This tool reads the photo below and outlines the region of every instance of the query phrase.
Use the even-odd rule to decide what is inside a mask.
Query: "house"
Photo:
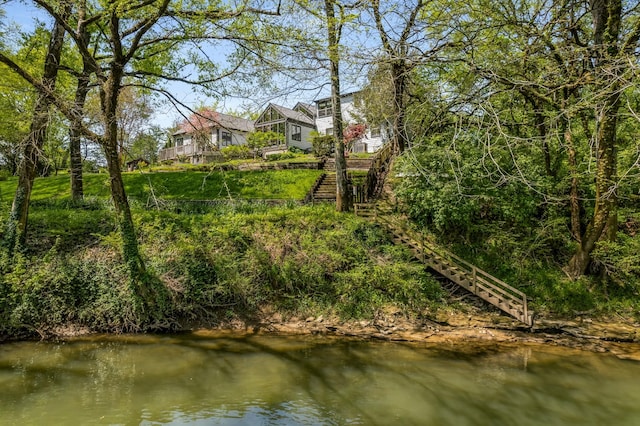
[[[308,150],[312,147],[310,140],[311,132],[315,130],[315,123],[314,119],[316,114],[315,107],[311,105],[299,102],[293,109],[286,108],[272,103],[269,104],[255,122],[254,126],[256,131],[273,131],[282,134],[287,147],[296,147],[304,150]]]
[[[318,133],[322,135],[331,135],[334,133],[333,128],[333,110],[331,97],[320,99],[315,101],[317,114],[315,122]],[[353,152],[374,152],[381,148],[385,141],[384,135],[381,131],[380,127],[372,127],[366,126],[366,130],[362,139],[354,143]],[[354,98],[360,92],[352,92],[341,95],[341,107],[344,130],[350,125],[363,124],[361,116],[355,105]]]
[[[225,147],[233,145],[243,145],[247,143],[246,137],[248,133],[254,130],[253,122],[246,119],[209,110],[204,110],[192,115],[181,124],[179,129],[171,135],[172,146],[159,151],[159,161],[182,159],[186,159],[195,164],[205,163],[219,156],[219,150]]]

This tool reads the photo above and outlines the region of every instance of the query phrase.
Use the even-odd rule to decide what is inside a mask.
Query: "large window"
[[[324,100],[326,101],[322,101],[318,102],[318,118],[332,116],[332,105],[331,100]]]
[[[325,135],[329,135],[332,136],[334,135],[334,131],[333,127],[332,127],[325,129]]]
[[[175,145],[179,147],[179,146],[183,146],[184,142],[184,139],[181,137],[177,137],[175,140]]]
[[[372,138],[376,137],[380,137],[381,135],[380,127],[372,127],[371,130],[371,136]]]
[[[291,125],[291,139],[295,141],[301,141],[302,134],[301,127],[302,126],[296,125]]]
[[[230,132],[222,131],[221,132],[221,146],[227,146],[232,145],[232,135]]]

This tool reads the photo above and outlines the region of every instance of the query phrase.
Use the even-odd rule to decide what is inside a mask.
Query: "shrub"
[[[311,139],[312,149],[312,153],[317,157],[323,157],[328,156],[334,151],[335,143],[335,138],[330,135],[323,136],[318,134],[314,134]]]
[[[267,156],[266,160],[269,161],[276,161],[289,159],[296,158],[296,154],[292,152],[285,152],[281,153],[278,153]]]
[[[250,157],[250,150],[248,146],[244,145],[233,145],[221,149],[221,152],[225,160],[238,159],[245,159]]]

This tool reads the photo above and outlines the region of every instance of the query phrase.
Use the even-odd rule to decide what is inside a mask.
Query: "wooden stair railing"
[[[450,252],[426,241],[422,235],[408,229],[392,221],[374,205],[356,205],[354,210],[356,214],[373,219],[377,222],[386,225],[392,235],[394,242],[408,246],[416,258],[424,263],[428,267],[508,314],[530,327],[533,326],[533,313],[528,309],[527,296],[519,290]]]

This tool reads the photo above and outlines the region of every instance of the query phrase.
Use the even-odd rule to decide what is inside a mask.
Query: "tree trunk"
[[[394,97],[393,101],[394,115],[394,150],[397,155],[403,152],[408,144],[408,138],[406,129],[405,114],[406,75],[407,69],[402,63],[394,62],[391,67],[392,71],[392,76],[394,87]]]
[[[122,240],[123,257],[129,269],[131,278],[134,283],[143,283],[146,272],[144,263],[140,254],[133,221],[123,182],[118,150],[118,136],[117,109],[119,92],[124,70],[113,62],[110,75],[101,87],[101,105],[105,129],[103,148],[107,161],[107,167],[109,172],[111,193],[115,208],[117,222]],[[147,293],[143,287],[138,294],[146,302],[151,302],[147,297]]]
[[[325,0],[325,11],[327,20],[328,38],[328,48],[330,63],[330,72],[332,95],[333,121],[334,136],[336,141],[335,147],[336,179],[336,210],[340,212],[345,212],[350,210],[352,202],[352,196],[349,190],[349,182],[348,184],[343,128],[343,122],[341,110],[339,66],[339,41],[340,28],[335,16],[333,0]]]
[[[79,201],[83,199],[83,173],[81,149],[81,132],[76,123],[72,122],[69,132],[70,140],[70,172],[71,194],[73,201]],[[78,78],[75,96],[74,109],[78,117],[82,114],[89,89],[89,73],[86,63],[82,73]]]
[[[568,153],[568,162],[569,172],[571,177],[569,201],[570,205],[571,231],[573,238],[580,243],[582,242],[581,219],[581,209],[578,184],[579,184],[578,175],[576,156],[576,152],[569,124],[565,122],[563,125],[564,127],[564,140]]]
[[[81,140],[81,131],[77,122],[72,121],[70,131],[70,173],[71,193],[73,201],[79,201],[83,199],[83,176]],[[89,89],[92,66],[89,59],[82,55],[83,69],[78,77],[73,108],[77,117],[82,117]],[[87,47],[90,42],[90,34],[87,28],[86,21],[86,2],[81,2],[78,7],[78,11],[79,23],[76,36]]]
[[[50,101],[45,93],[39,93],[35,105],[29,133],[23,142],[22,157],[18,169],[18,184],[15,194],[5,234],[5,243],[10,255],[24,246],[26,239],[30,198],[34,181],[36,174],[49,123]],[[52,92],[55,88],[65,33],[62,25],[56,21],[53,27],[45,60],[42,81],[47,90]],[[63,16],[68,15],[71,7],[67,6]]]
[[[577,250],[568,265],[568,272],[573,278],[585,274],[591,261],[591,254],[597,243],[602,238],[615,239],[617,224],[617,200],[615,174],[617,169],[616,138],[618,113],[620,105],[620,87],[619,77],[622,73],[618,47],[622,8],[621,0],[592,0],[592,12],[594,31],[594,58],[595,66],[594,73],[599,88],[603,88],[602,103],[598,106],[596,114],[596,132],[595,136],[597,161],[595,181],[596,192],[593,216],[588,225]]]
[[[601,238],[615,239],[618,218],[614,217],[617,213],[617,201],[615,175],[617,158],[615,149],[616,141],[617,117],[620,102],[617,92],[617,84],[613,84],[614,88],[613,93],[606,99],[597,119],[599,130],[596,135],[597,147],[596,153],[597,157],[597,166],[595,182],[596,189],[594,211],[592,218],[581,240],[580,246],[568,265],[568,272],[573,277],[577,277],[586,273],[591,259],[591,253]]]

